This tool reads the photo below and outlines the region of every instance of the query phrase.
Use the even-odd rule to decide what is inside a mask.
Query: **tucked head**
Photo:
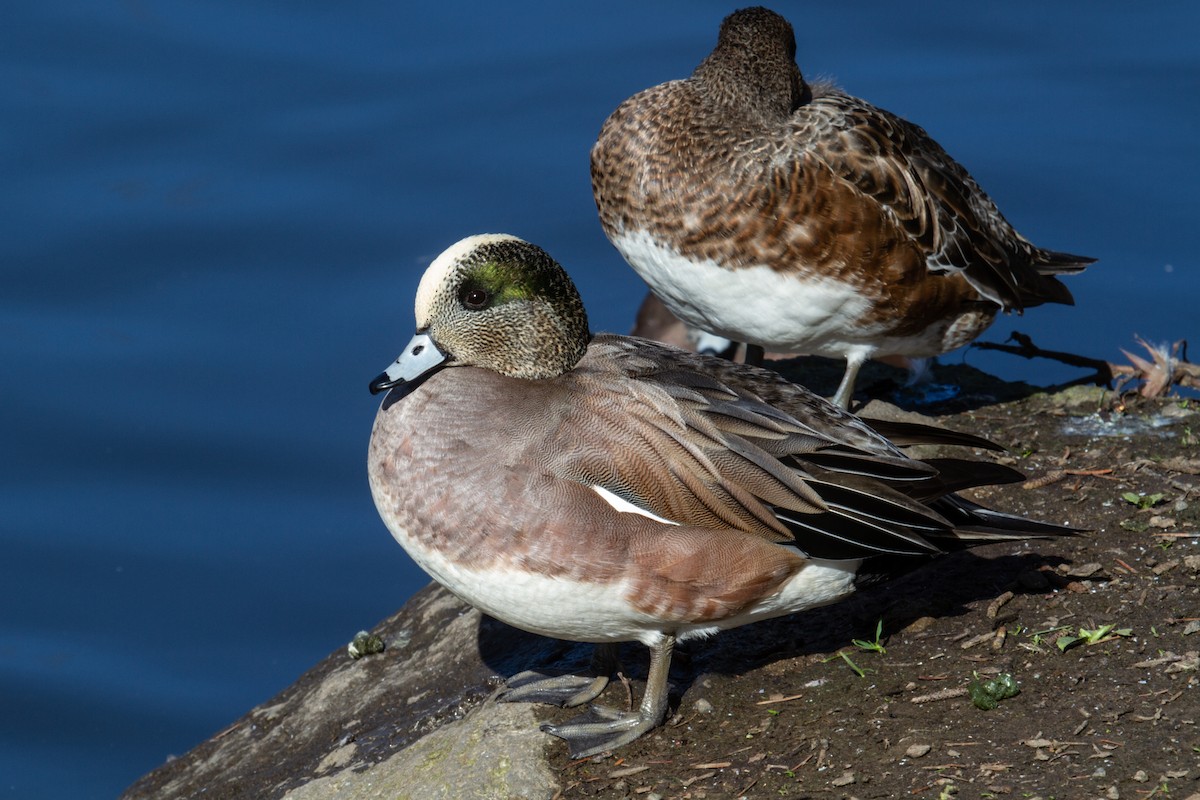
[[[452,245],[431,263],[419,284],[415,308],[417,334],[392,366],[370,385],[374,393],[417,378],[437,368],[453,366],[480,366],[511,377],[536,379],[554,377],[571,369],[583,355],[590,338],[586,314],[578,291],[562,267],[537,246],[503,233],[470,236]]]
[[[706,83],[710,95],[714,100],[769,118],[781,118],[789,115],[807,99],[807,88],[795,63],[796,46],[793,28],[785,18],[763,7],[753,7],[736,11],[725,18],[721,26],[716,47],[695,71],[694,76]]]
[[[795,60],[795,40],[793,28],[786,18],[762,6],[740,9],[730,14],[722,22],[718,36],[718,49],[736,48],[748,53],[759,52],[766,50],[776,50],[789,60]]]

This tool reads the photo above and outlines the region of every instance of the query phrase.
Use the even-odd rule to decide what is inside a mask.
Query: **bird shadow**
[[[1021,381],[1006,381],[965,363],[933,363],[922,380],[913,385],[908,384],[909,374],[906,369],[875,361],[868,361],[861,367],[855,394],[855,406],[879,399],[906,410],[935,415],[951,414],[1018,400],[1047,391],[1046,387],[1035,386]],[[789,380],[799,384],[822,396],[830,396],[836,391],[845,368],[845,361],[817,356],[805,356],[768,362],[768,366]]]

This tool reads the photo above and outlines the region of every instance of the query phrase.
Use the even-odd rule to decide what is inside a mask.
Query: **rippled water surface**
[[[424,265],[444,247],[469,232],[508,231],[545,245],[578,279],[596,330],[626,330],[644,289],[600,234],[590,194],[586,155],[601,121],[626,95],[688,72],[711,47],[720,18],[734,7],[717,4],[423,4],[348,2],[317,10],[265,2],[164,3],[79,1],[14,4],[0,29],[0,243],[0,538],[0,795],[18,798],[111,798],[140,775],[212,734],[394,609],[425,581],[377,520],[365,482],[363,454],[376,403],[365,388],[411,334],[413,292]],[[922,124],[971,170],[1024,234],[1042,245],[1098,256],[1101,263],[1070,282],[1077,308],[1042,308],[996,325],[986,338],[999,342],[1014,326],[1047,347],[1115,359],[1136,333],[1157,342],[1195,335],[1195,299],[1200,293],[1194,242],[1200,81],[1200,6],[1189,4],[922,4],[780,4],[798,26],[801,66]],[[969,361],[1009,377],[1062,381],[1066,369],[971,352]]]

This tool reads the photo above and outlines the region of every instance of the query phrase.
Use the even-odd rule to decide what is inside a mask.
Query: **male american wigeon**
[[[1016,313],[1047,302],[1073,304],[1072,295],[1056,276],[1078,272],[1095,259],[1037,248],[1016,232],[970,175],[918,126],[824,83],[807,84],[796,64],[793,28],[783,17],[762,7],[733,12],[722,24],[716,47],[689,77],[644,90],[622,103],[603,125],[591,155],[592,184],[602,226],[612,243],[677,317],[702,330],[776,351],[846,358],[847,367],[834,402],[847,408],[860,364],[874,355],[934,356],[972,341],[992,322],[998,310]]]
[[[647,683],[640,710],[625,714],[600,707],[545,730],[568,741],[572,756],[588,756],[629,742],[663,722],[668,706],[668,669],[674,642],[835,602],[860,586],[913,568],[944,552],[996,541],[1071,533],[1069,529],[990,511],[952,493],[961,488],[1018,479],[1019,473],[991,462],[951,459],[911,460],[880,429],[900,440],[980,445],[979,438],[910,424],[866,422],[769,371],[632,337],[591,334],[580,295],[563,269],[544,250],[509,235],[480,235],[458,241],[434,260],[420,282],[416,298],[416,334],[396,361],[370,384],[372,392],[386,392],[371,435],[368,462],[370,487],[380,515],[393,535],[422,568],[460,598],[510,625],[555,638],[598,643],[600,674],[552,677],[521,675],[510,681],[507,699],[583,705],[603,691],[617,642],[640,640],[652,651]]]

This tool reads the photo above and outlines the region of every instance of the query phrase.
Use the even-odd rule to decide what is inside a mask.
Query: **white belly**
[[[602,583],[580,581],[543,575],[499,563],[492,567],[466,567],[445,557],[436,550],[426,548],[406,531],[395,527],[389,521],[389,529],[413,560],[435,580],[464,601],[490,615],[515,627],[551,637],[583,642],[640,641],[650,644],[657,640],[663,628],[661,622],[634,610],[626,599],[629,584],[625,581]]]
[[[777,591],[732,618],[691,623],[661,620],[636,610],[629,600],[630,582],[625,580],[601,583],[546,576],[500,564],[490,568],[467,568],[444,557],[439,552],[422,547],[406,530],[392,528],[393,535],[423,570],[461,599],[484,612],[515,627],[551,637],[584,642],[638,641],[651,646],[666,632],[675,633],[681,640],[700,637],[758,620],[776,617],[831,603],[851,593],[859,561],[813,561]]]
[[[846,284],[816,277],[807,278],[779,273],[765,265],[727,269],[710,260],[691,261],[672,249],[655,242],[647,232],[625,232],[613,238],[614,245],[671,310],[684,321],[703,330],[740,341],[750,340],[777,351],[811,353],[839,356],[863,333],[859,322],[870,307],[868,301]]]
[[[872,303],[846,283],[818,277],[781,273],[765,265],[728,269],[711,260],[694,261],[655,241],[646,231],[625,232],[613,236],[612,243],[677,317],[698,329],[737,341],[756,343],[771,351],[864,359],[879,354],[899,354],[924,357],[936,355],[964,342],[946,342],[938,324],[914,336],[888,336],[886,324],[866,322]]]

